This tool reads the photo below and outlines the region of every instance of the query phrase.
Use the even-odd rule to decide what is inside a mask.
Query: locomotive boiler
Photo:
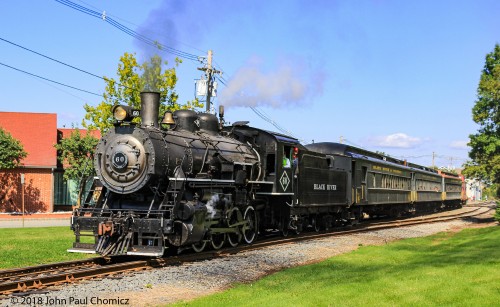
[[[308,228],[318,231],[339,225],[354,224],[368,216],[397,216],[460,207],[465,201],[465,184],[462,176],[442,172],[347,145],[328,142],[304,145],[293,137],[249,126],[247,122],[224,123],[222,108],[218,118],[213,114],[182,110],[164,114],[159,120],[159,93],[141,92],[141,110],[134,110],[127,106],[115,106],[112,111],[117,122],[99,141],[93,158],[97,176],[92,180],[80,206],[74,210],[71,222],[75,235],[72,252],[98,253],[104,255],[136,255],[161,256],[170,251],[180,251],[188,248],[199,252],[208,247],[219,249],[225,244],[236,246],[242,242],[251,243],[263,232],[276,231],[285,236],[290,232],[298,233]],[[140,117],[140,123],[135,123],[134,118]]]

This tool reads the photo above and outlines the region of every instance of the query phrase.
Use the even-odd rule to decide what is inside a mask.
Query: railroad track
[[[10,294],[16,292],[24,292],[30,290],[42,289],[47,287],[76,281],[92,277],[99,277],[142,268],[144,260],[131,261],[125,257],[121,256],[119,257],[98,257],[89,259],[43,265],[17,269],[13,269],[0,271],[0,295]]]
[[[0,271],[0,297],[14,293],[27,294],[31,291],[38,291],[52,286],[56,286],[68,283],[72,283],[87,279],[110,277],[125,273],[135,272],[160,267],[205,259],[217,256],[215,252],[212,256],[210,253],[204,254],[189,254],[164,258],[147,258],[137,259],[137,257],[122,256],[106,257],[99,257],[81,260],[29,267],[17,269],[12,269]]]
[[[229,248],[219,251],[220,254],[233,254],[242,251],[254,250],[273,245],[282,244],[289,244],[307,240],[318,239],[334,236],[338,236],[373,231],[430,223],[444,222],[464,218],[471,218],[483,215],[495,209],[488,207],[468,207],[469,210],[459,213],[454,213],[451,211],[440,212],[445,216],[422,216],[414,217],[398,220],[367,222],[362,224],[358,224],[350,228],[345,228],[334,229],[330,231],[321,231],[316,233],[312,232],[308,232],[290,237],[285,237],[264,239],[250,245],[244,245],[233,248]]]
[[[310,232],[283,238],[275,236],[262,239],[253,244],[218,250],[174,256],[166,258],[147,258],[139,259],[122,256],[114,257],[99,257],[82,260],[0,271],[0,297],[11,294],[27,295],[32,291],[40,290],[52,286],[76,282],[86,279],[109,277],[127,273],[134,272],[186,262],[190,262],[228,256],[239,252],[260,249],[268,246],[282,244],[290,244],[306,240],[318,239],[333,236],[337,236],[400,227],[429,223],[444,222],[464,218],[471,218],[485,214],[494,209],[490,207],[481,207],[468,207],[465,212],[455,213],[450,211],[442,212],[443,216],[422,216],[393,221],[374,221],[356,225],[349,229],[344,228],[314,233]]]

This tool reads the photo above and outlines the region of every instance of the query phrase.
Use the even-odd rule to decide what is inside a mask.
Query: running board
[[[163,256],[163,252],[150,252],[144,251],[140,252],[136,252],[130,251],[132,252],[128,252],[125,254],[132,256],[144,256],[155,257],[159,257]]]
[[[163,256],[166,249],[165,247],[161,246],[132,246],[126,253],[126,255],[135,256],[140,256],[157,257],[161,257]]]
[[[94,254],[96,254],[96,251],[92,249],[78,248],[71,248],[66,250],[68,251],[66,252],[77,253]]]

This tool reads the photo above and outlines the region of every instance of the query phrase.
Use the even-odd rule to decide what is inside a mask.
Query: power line
[[[467,160],[467,159],[459,157],[443,155],[439,155],[435,154],[434,155],[430,154],[425,154],[427,155],[411,156],[399,156],[403,159],[416,159],[420,158],[433,157],[437,158],[451,160],[449,159],[456,160],[460,160],[464,161]]]
[[[15,43],[6,39],[0,37],[0,40],[20,48],[48,59],[58,63],[66,66],[84,73],[103,80],[107,81],[106,78],[97,75],[89,72],[80,68],[76,67],[58,60],[28,48]]]
[[[97,96],[102,97],[102,95],[92,92],[85,90],[72,86],[56,81],[37,75],[20,69],[6,64],[0,62],[0,65],[4,66],[17,71],[40,79],[44,80],[70,88],[76,90],[90,94]]]
[[[343,138],[343,139],[345,142],[350,144],[351,145],[355,146],[355,147],[367,150],[366,148],[355,143],[349,140],[350,139]]]
[[[45,58],[60,64],[76,70],[105,81],[108,82],[110,79],[100,76],[77,67],[66,63],[36,51],[13,42],[6,39],[0,37],[0,40],[5,42],[22,49],[30,52]],[[134,88],[131,88],[118,82],[114,82],[118,85],[134,91],[140,91]]]
[[[176,42],[190,48],[199,52],[204,53],[205,51],[198,48],[189,44],[187,44],[178,40],[174,39],[170,37],[167,37],[160,33],[152,30],[150,29],[144,28],[145,31],[151,33],[151,34],[155,34],[159,36],[163,36],[168,39]],[[141,26],[134,23],[130,21],[113,14],[106,13],[107,16],[110,16],[116,19],[128,24],[136,27],[137,28],[141,28]],[[76,1],[86,5],[98,11],[104,11],[104,10],[86,2],[82,0],[76,0]]]
[[[302,139],[296,137],[293,133],[286,129],[282,127],[274,120],[267,115],[264,111],[260,110],[256,107],[252,106],[249,106],[250,109],[263,120],[271,124],[282,133],[293,137],[299,139],[300,142],[304,143],[305,141]],[[226,81],[221,77],[217,76],[216,77],[223,85],[227,87]]]
[[[162,44],[159,42],[149,38],[125,26],[107,15],[105,11],[101,13],[91,9],[68,0],[54,0],[64,5],[88,15],[96,18],[101,19],[119,30],[135,38],[144,43],[154,47],[182,58],[195,61],[199,61],[199,56],[185,52]]]

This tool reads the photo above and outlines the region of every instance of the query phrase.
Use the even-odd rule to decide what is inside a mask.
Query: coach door
[[[362,202],[366,202],[367,200],[367,192],[368,194],[367,185],[367,166],[362,166],[361,171],[361,200]]]
[[[416,175],[413,171],[411,174],[411,178],[410,189],[411,189],[410,196],[410,202],[413,203],[417,201],[417,192],[416,179]]]
[[[367,199],[367,166],[363,166],[357,165],[354,160],[352,163],[352,174],[353,198],[353,202],[358,204],[365,203]],[[363,162],[357,161],[358,165]],[[360,170],[356,167],[360,166]]]

